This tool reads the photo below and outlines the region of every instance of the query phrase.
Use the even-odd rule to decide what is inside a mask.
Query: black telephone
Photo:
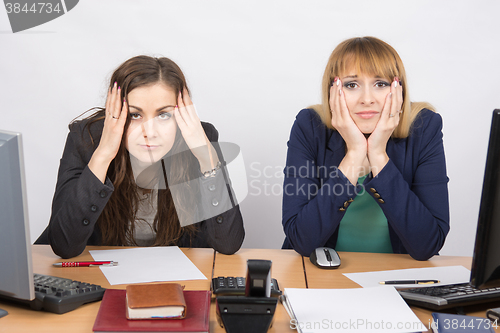
[[[212,279],[211,287],[212,291],[215,296],[245,296],[246,278],[242,277],[217,277]],[[279,288],[278,282],[275,278],[271,278],[271,297],[278,297],[282,295],[282,293]]]

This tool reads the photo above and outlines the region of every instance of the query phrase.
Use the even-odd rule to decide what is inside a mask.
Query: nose
[[[366,88],[362,90],[361,103],[365,105],[370,105],[374,104],[375,101],[373,92],[372,91],[370,88]]]
[[[154,138],[158,135],[157,130],[157,126],[155,118],[145,120],[141,125],[144,138],[148,138],[149,139]]]

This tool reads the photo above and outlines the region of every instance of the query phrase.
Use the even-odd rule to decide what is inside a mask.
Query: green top
[[[335,249],[338,251],[357,252],[393,253],[392,247],[389,234],[388,223],[383,211],[373,197],[364,190],[351,203],[347,209],[345,214],[340,223],[338,237]],[[358,179],[358,183],[362,184],[366,177],[366,175]]]

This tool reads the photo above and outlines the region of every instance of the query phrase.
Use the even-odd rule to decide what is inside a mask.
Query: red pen
[[[88,262],[66,262],[54,263],[53,266],[60,267],[83,267],[104,266],[117,266],[119,262],[109,261],[92,261]]]

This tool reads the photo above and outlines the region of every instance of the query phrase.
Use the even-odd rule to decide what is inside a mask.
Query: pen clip
[[[90,264],[89,267],[105,266],[111,267],[113,266],[117,266],[118,263],[116,262],[108,262],[110,263],[100,264]]]

